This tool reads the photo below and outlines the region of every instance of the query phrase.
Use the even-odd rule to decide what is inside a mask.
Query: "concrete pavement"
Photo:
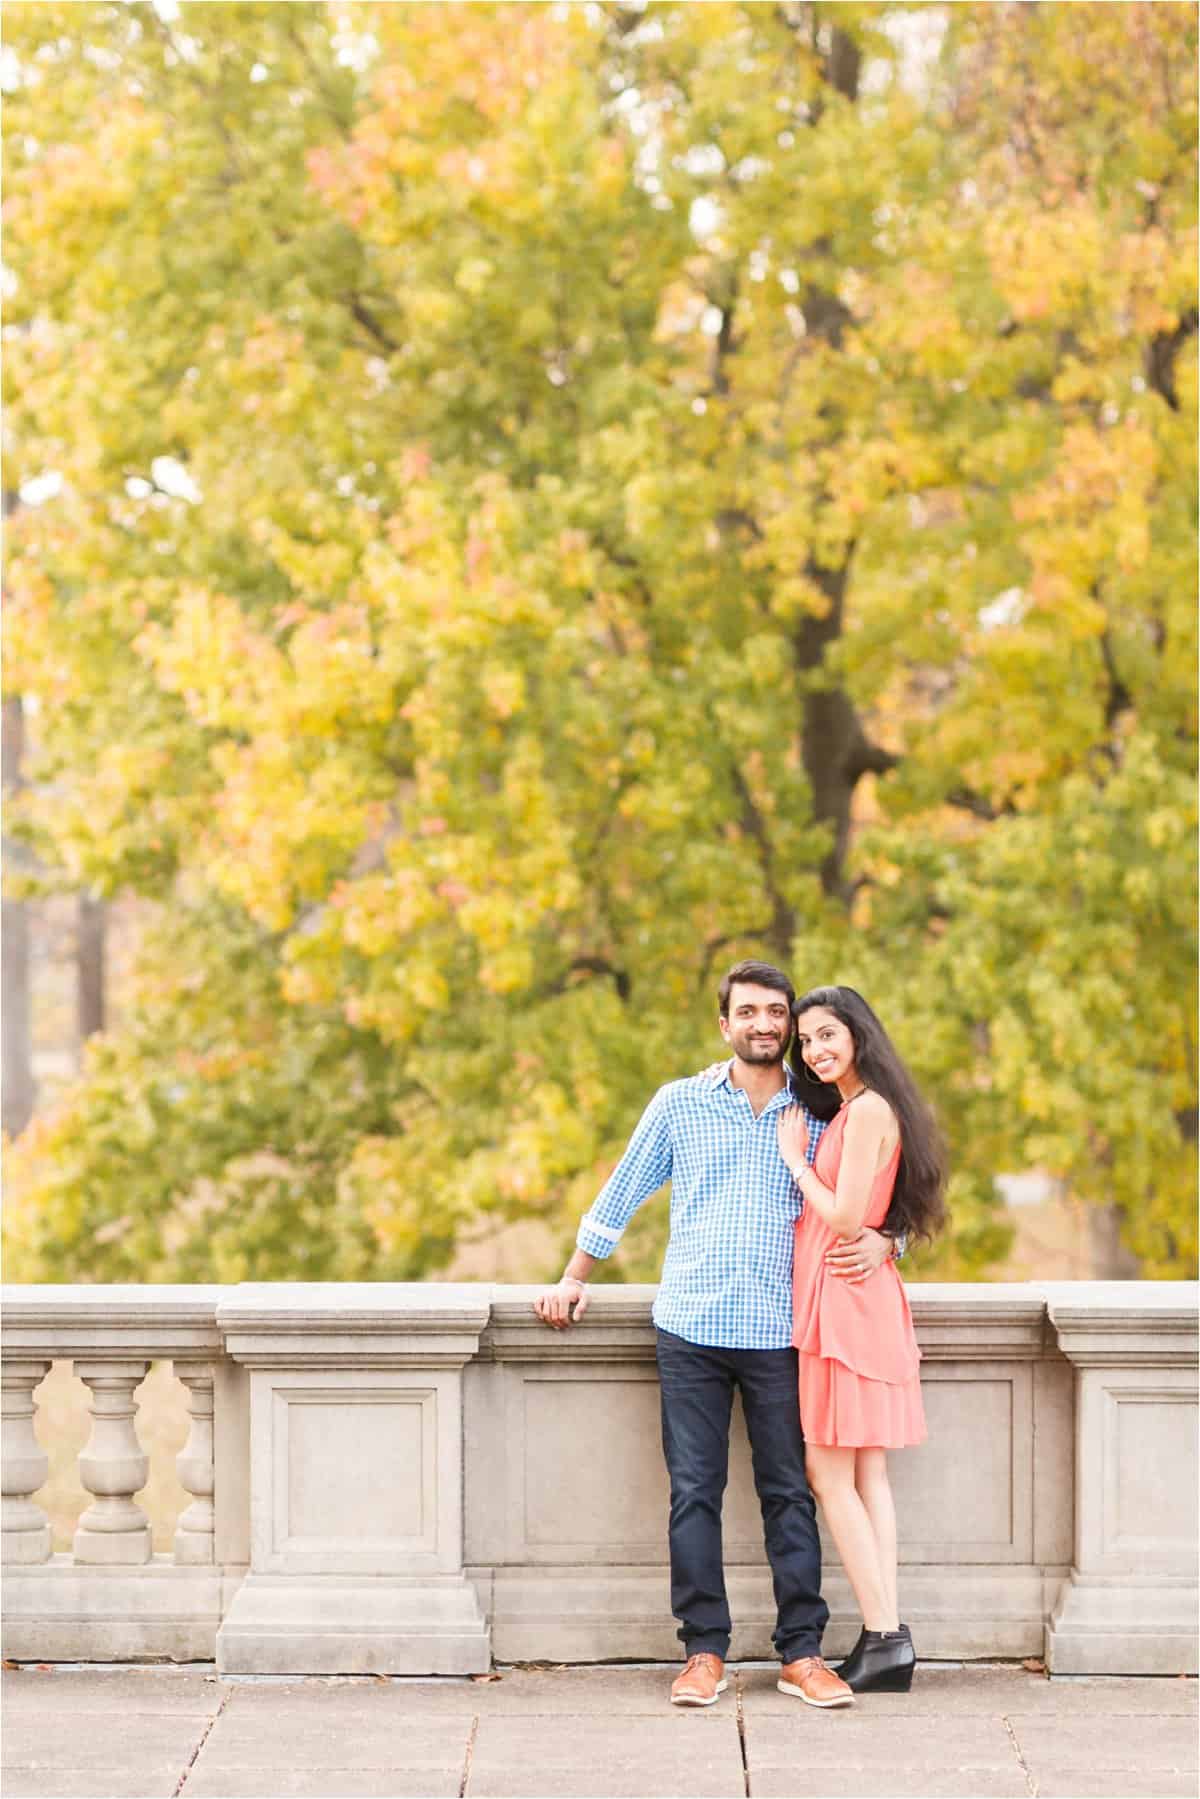
[[[923,1664],[909,1696],[863,1696],[852,1710],[822,1713],[776,1692],[774,1665],[742,1664],[718,1705],[703,1711],[675,1711],[664,1702],[672,1669],[661,1667],[508,1668],[481,1679],[221,1679],[206,1668],[17,1669],[4,1673],[4,1799],[139,1799],[180,1794],[185,1799],[339,1799],[376,1794],[398,1799],[866,1799],[1172,1799],[1197,1793],[1195,1680],[1045,1677],[1010,1665]]]

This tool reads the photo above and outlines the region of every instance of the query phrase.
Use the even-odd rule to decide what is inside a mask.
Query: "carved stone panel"
[[[456,1392],[458,1372],[315,1371],[256,1373],[252,1376],[253,1452],[261,1467],[254,1484],[253,1565],[260,1572],[396,1574],[456,1571],[461,1565],[461,1436]]]
[[[1025,1361],[1001,1364],[943,1362],[922,1368],[923,1395],[929,1434],[926,1444],[890,1453],[889,1466],[898,1519],[900,1560],[909,1563],[1017,1563],[1033,1561],[1033,1424],[1031,1364]]]
[[[1099,1555],[1107,1564],[1125,1563],[1130,1569],[1176,1571],[1195,1565],[1197,1537],[1198,1437],[1195,1395],[1185,1387],[1157,1378],[1151,1369],[1106,1377],[1103,1394],[1103,1506]]]

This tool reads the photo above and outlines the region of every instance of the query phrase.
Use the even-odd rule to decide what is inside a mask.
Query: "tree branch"
[[[776,885],[773,849],[765,822],[751,794],[740,768],[735,765],[732,772],[734,785],[742,802],[742,827],[758,846],[761,853],[765,893],[772,907],[772,917],[767,930],[761,933],[783,959],[789,956],[798,927],[794,911]]]
[[[1116,669],[1110,632],[1104,631],[1099,640],[1102,657],[1109,680],[1109,690],[1105,707],[1105,725],[1110,732],[1121,713],[1133,709],[1135,700]]]
[[[398,341],[391,336],[371,311],[364,300],[356,292],[341,296],[351,314],[389,355],[397,353],[401,347]]]
[[[710,379],[710,392],[715,395],[725,395],[729,389],[729,381],[726,369],[727,361],[737,348],[733,332],[733,317],[738,291],[737,272],[735,268],[728,275],[728,291],[724,298],[719,300],[709,295],[709,303],[717,307],[721,315],[721,322],[715,342]]]
[[[947,792],[943,797],[944,803],[969,812],[973,815],[991,823],[1002,816],[1015,816],[1017,810],[1010,802],[1006,802],[998,809],[981,795],[966,787],[960,787]]]
[[[628,1000],[631,990],[631,979],[626,971],[616,967],[604,957],[587,955],[575,958],[560,977],[545,987],[538,990],[538,998],[550,998],[559,997],[571,989],[573,975],[586,973],[612,979],[618,997],[624,1002]]]
[[[1151,389],[1159,394],[1173,411],[1179,411],[1179,402],[1175,382],[1175,364],[1180,350],[1188,337],[1196,333],[1200,319],[1200,311],[1192,307],[1182,315],[1173,332],[1158,332],[1148,345],[1145,355],[1146,380]]]
[[[846,99],[853,101],[857,99],[862,57],[859,46],[849,34],[840,28],[834,28],[830,50],[823,60],[823,74],[829,85]]]
[[[866,773],[885,774],[898,765],[901,758],[877,744],[871,742],[860,729],[857,739],[852,745],[846,757],[844,765],[848,777],[854,783]]]

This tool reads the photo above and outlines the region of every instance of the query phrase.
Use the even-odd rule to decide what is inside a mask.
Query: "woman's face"
[[[855,1070],[855,1044],[849,1028],[828,1008],[813,1007],[800,1014],[796,1023],[797,1042],[803,1061],[819,1079],[827,1083],[836,1083],[845,1078]]]

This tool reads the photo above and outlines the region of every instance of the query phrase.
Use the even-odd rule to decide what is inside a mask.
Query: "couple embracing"
[[[767,963],[744,960],[729,971],[719,987],[719,1026],[733,1057],[699,1075],[666,1084],[652,1098],[620,1162],[580,1225],[576,1249],[557,1285],[540,1293],[534,1307],[543,1322],[560,1330],[584,1314],[590,1270],[611,1253],[637,1207],[669,1180],[672,1188],[669,1240],[654,1310],[665,1457],[669,1474],[671,1601],[688,1658],[669,1695],[677,1705],[711,1705],[723,1689],[731,1626],[723,1572],[721,1525],[733,1392],[740,1389],[776,1600],[780,1690],[818,1707],[849,1706],[859,1691],[908,1691],[916,1658],[910,1634],[898,1617],[896,1526],[886,1462],[886,1449],[919,1443],[925,1435],[916,1346],[907,1299],[894,1262],[910,1234],[930,1236],[943,1219],[944,1160],[937,1128],[878,1018],[853,988],[816,988],[797,1000],[786,974]],[[829,1611],[820,1594],[821,1567],[814,1494],[819,1501],[861,1611],[864,1628],[848,1659],[835,1672],[819,1654]]]

